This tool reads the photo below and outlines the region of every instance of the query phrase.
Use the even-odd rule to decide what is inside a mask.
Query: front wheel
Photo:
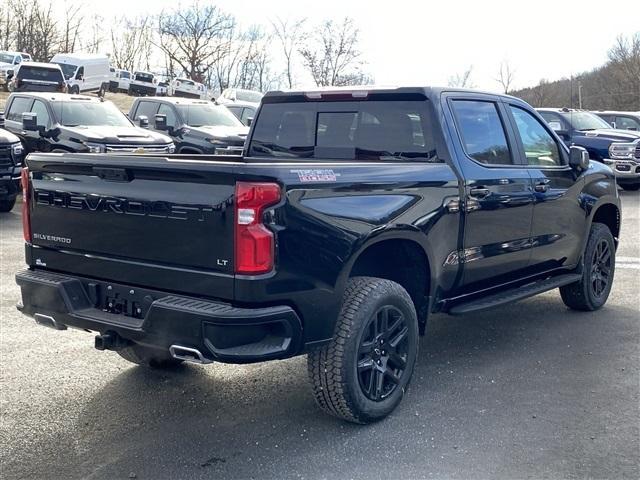
[[[308,355],[308,372],[316,402],[325,412],[353,423],[367,424],[382,419],[391,413],[401,401],[412,375],[418,351],[418,324],[414,305],[406,290],[396,283],[388,280],[370,277],[355,277],[350,279],[344,294],[342,307],[331,342]]]
[[[562,300],[569,308],[582,311],[593,311],[599,309],[606,303],[612,287],[615,269],[615,243],[610,230],[606,225],[599,223],[593,223],[590,232],[584,254],[582,278],[578,281],[560,288]]]
[[[15,196],[11,198],[5,198],[0,200],[0,212],[7,213],[5,212],[10,212],[14,207],[16,202],[16,198]]]

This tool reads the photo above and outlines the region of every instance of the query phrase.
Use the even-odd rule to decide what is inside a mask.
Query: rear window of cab
[[[262,107],[255,125],[249,150],[250,156],[265,157],[312,159],[316,158],[353,160],[414,161],[440,162],[436,154],[433,136],[433,120],[427,101],[369,101],[265,103]]]

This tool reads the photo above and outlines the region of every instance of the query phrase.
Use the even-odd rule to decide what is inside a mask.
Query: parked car
[[[614,128],[625,130],[640,131],[640,112],[605,111],[594,111],[593,113],[597,115],[610,124]]]
[[[67,92],[67,87],[64,76],[60,67],[56,64],[50,63],[28,62],[22,62],[18,67],[9,85],[9,90],[13,92]]]
[[[7,102],[5,127],[20,138],[28,153],[33,152],[86,152],[90,153],[133,152],[172,153],[175,149],[171,139],[165,135],[137,127],[111,102],[92,97],[81,95],[30,93],[11,94]]]
[[[24,154],[20,139],[15,135],[3,129],[0,129],[0,212],[8,212],[12,210],[15,204],[17,195],[20,193],[20,185],[21,171]]]
[[[133,73],[133,77],[130,82],[128,94],[132,96],[155,96],[157,89],[158,79],[154,73],[141,71],[137,71]]]
[[[167,133],[173,139],[178,153],[216,154],[241,155],[244,147],[248,129],[223,106],[219,106],[208,101],[175,97],[156,97],[152,98],[136,99],[130,109],[129,117],[138,123],[141,116],[149,119],[150,128]]]
[[[0,84],[6,92],[9,90],[9,84],[12,79],[16,69],[19,64],[24,61],[32,62],[31,55],[23,52],[5,51],[0,51]]]
[[[224,105],[232,104],[238,102],[253,104],[257,108],[263,96],[262,92],[232,88],[231,88],[229,89],[225,89],[220,96],[216,99],[216,103]]]
[[[188,98],[205,99],[207,90],[203,84],[194,81],[190,79],[178,77],[171,82],[171,94],[174,96]]]
[[[61,53],[53,56],[51,62],[60,65],[67,82],[69,92],[73,94],[92,92],[97,92],[99,96],[103,96],[109,87],[110,71],[109,60],[106,55],[82,53]]]
[[[130,84],[131,78],[131,73],[126,70],[117,69],[113,68],[109,85],[109,91],[114,93],[123,92],[128,92]]]
[[[250,126],[255,116],[258,107],[253,103],[237,101],[231,104],[224,105],[245,125]]]
[[[567,145],[576,145],[584,147],[588,152],[591,159],[607,164],[614,170],[619,185],[623,188],[629,190],[637,190],[640,186],[640,151],[635,148],[640,138],[640,132],[634,132],[629,130],[613,129],[608,123],[598,116],[588,111],[563,108],[546,108],[537,110],[556,133],[564,140]]]
[[[408,387],[418,355],[418,338],[432,313],[470,314],[558,288],[567,307],[588,312],[604,306],[612,286],[620,226],[620,205],[614,176],[608,167],[590,160],[583,147],[567,147],[529,105],[513,97],[464,90],[417,88],[266,93],[251,131],[245,157],[134,157],[29,155],[25,179],[26,202],[24,228],[28,269],[15,276],[22,293],[21,311],[40,324],[60,330],[71,327],[98,332],[95,347],[115,351],[131,363],[159,367],[192,362],[250,363],[308,354],[308,371],[317,403],[326,412],[351,422],[368,423],[384,418],[398,406]]]

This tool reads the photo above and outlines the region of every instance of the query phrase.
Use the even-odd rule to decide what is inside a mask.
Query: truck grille
[[[9,145],[0,145],[0,167],[13,166],[14,163],[12,159],[11,146]]]
[[[134,144],[106,144],[106,153],[121,152],[136,152],[136,150],[144,149],[142,150],[144,151],[139,153],[169,153],[169,145],[156,145]]]
[[[640,142],[638,142],[635,151],[635,157],[636,159],[640,159]]]

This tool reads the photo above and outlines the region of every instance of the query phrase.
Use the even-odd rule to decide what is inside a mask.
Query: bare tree
[[[509,93],[510,90],[513,83],[515,73],[508,60],[505,60],[501,62],[498,74],[498,76],[495,80],[501,85],[502,89],[505,94]]]
[[[355,85],[362,84],[370,79],[361,69],[364,63],[361,58],[362,54],[358,48],[359,38],[359,31],[352,18],[346,17],[339,24],[331,20],[325,20],[319,28],[315,28],[306,38],[299,52],[303,59],[303,63],[311,75],[317,86],[334,86]]]
[[[65,10],[64,21],[61,29],[58,50],[65,53],[74,52],[79,43],[82,32],[81,28],[82,28],[84,21],[84,17],[82,14],[82,5],[69,4],[65,2]]]
[[[122,18],[112,26],[110,34],[111,38],[111,62],[115,67],[131,71],[141,68],[149,69],[149,59],[152,53],[151,32],[149,17],[141,17],[133,19]]]
[[[471,76],[473,69],[473,65],[470,65],[464,72],[455,74],[455,75],[449,77],[448,82],[448,86],[452,87],[463,88],[473,88],[476,86],[472,80]]]
[[[225,45],[225,36],[233,26],[232,18],[213,5],[201,5],[197,1],[187,8],[181,8],[161,13],[158,20],[159,39],[156,44],[188,77],[198,81],[203,81],[212,67],[214,59]]]
[[[621,35],[617,37],[616,42],[609,52],[609,57],[610,63],[619,77],[625,88],[628,92],[627,99],[628,108],[633,109],[640,110],[640,31],[627,38]]]
[[[304,27],[306,19],[289,20],[291,19],[284,20],[278,17],[272,24],[275,35],[281,46],[283,55],[285,59],[285,72],[288,89],[292,89],[294,86],[293,64],[294,56],[297,52],[298,45],[303,41],[306,34]]]
[[[103,30],[103,26],[105,19],[101,16],[97,14],[92,16],[90,28],[86,35],[87,41],[83,43],[82,49],[90,53],[100,53],[103,48],[104,37]]]

